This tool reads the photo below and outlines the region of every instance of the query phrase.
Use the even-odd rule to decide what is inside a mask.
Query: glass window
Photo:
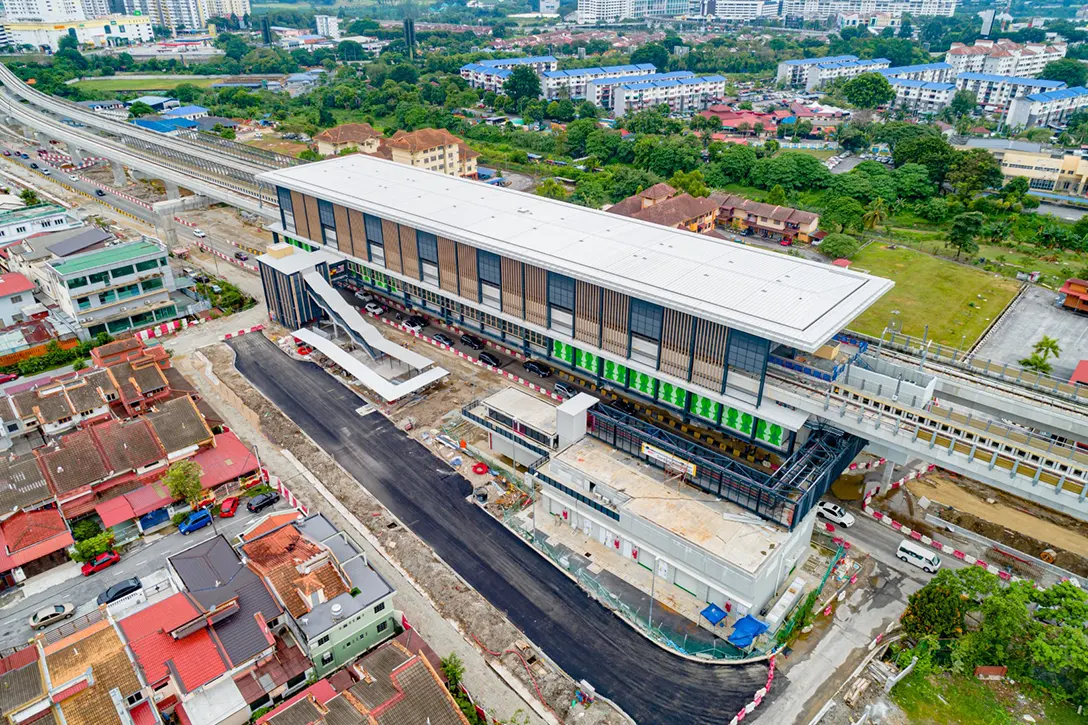
[[[632,298],[630,309],[630,326],[632,334],[654,341],[660,341],[662,328],[663,308],[655,304]]]
[[[134,274],[134,267],[131,265],[128,265],[111,270],[110,275],[115,279],[129,275]]]
[[[126,317],[125,319],[116,320],[109,322],[107,326],[110,333],[117,333],[128,329],[130,325],[129,321]]]
[[[316,645],[321,646],[329,642],[330,638],[330,635],[323,635],[317,640]]]
[[[328,226],[335,227],[335,216],[333,206],[330,202],[318,199],[318,206],[320,222],[324,226]]]
[[[290,190],[282,187],[277,187],[277,192],[278,202],[281,209],[289,213],[293,212],[292,198]]]
[[[86,286],[88,282],[86,277],[82,277],[78,278],[74,278],[67,281],[67,285],[68,289],[77,289],[81,287]]]
[[[176,308],[173,304],[154,311],[156,320],[173,319],[176,315]]]
[[[90,303],[90,299],[86,297],[77,299],[78,310],[84,310],[89,309],[91,305]]]
[[[381,632],[385,630],[386,629],[388,625],[388,621],[381,621],[383,622],[379,622],[376,628],[376,632]]]
[[[141,272],[146,271],[157,269],[159,265],[157,259],[153,259],[137,263],[135,266],[136,270]]]
[[[728,353],[727,357],[729,367],[738,369],[762,376],[766,364],[769,342],[765,339],[732,329],[728,333]]]
[[[380,603],[374,607],[373,612],[376,614],[384,610],[386,606],[385,602]]]
[[[146,292],[163,288],[163,282],[161,278],[153,278],[155,279],[150,279],[143,282],[143,291]]]
[[[480,250],[477,252],[478,264],[479,278],[481,282],[497,286],[501,286],[501,264],[500,257],[496,254]]]
[[[439,260],[438,259],[437,240],[435,235],[427,232],[417,230],[416,234],[417,238],[418,254],[420,260],[430,262],[437,265]]]
[[[109,283],[109,272],[100,272],[89,275],[89,280],[91,284]]]
[[[574,311],[575,288],[576,284],[574,279],[558,273],[548,272],[548,302],[551,306],[560,308],[572,312]]]
[[[383,233],[381,219],[364,213],[364,224],[367,241],[374,245],[383,246]]]
[[[117,290],[109,290],[98,295],[100,305],[101,304],[108,304],[116,301],[117,297]]]
[[[321,664],[324,666],[332,663],[334,659],[334,655],[331,651],[326,653],[321,656]]]

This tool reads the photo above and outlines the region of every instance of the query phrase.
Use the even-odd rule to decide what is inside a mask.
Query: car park
[[[81,568],[81,572],[83,576],[89,576],[113,565],[117,563],[121,560],[120,556],[114,549],[97,555],[89,561],[84,563]]]
[[[385,308],[379,304],[375,302],[368,302],[365,306],[365,310],[369,313],[375,315],[381,315],[385,312]]]
[[[275,492],[267,492],[256,495],[252,498],[247,505],[247,509],[252,513],[257,513],[273,505],[280,500],[279,494]]]
[[[195,237],[201,238],[205,238],[207,234],[203,231],[199,229],[194,229],[193,233]]]
[[[557,380],[553,387],[554,393],[565,399],[571,398],[578,394],[578,391],[572,386],[566,383]]]
[[[59,621],[71,618],[75,611],[75,606],[71,603],[63,603],[49,606],[38,611],[29,617],[28,622],[32,630],[42,631],[49,626]]]
[[[454,345],[453,340],[449,336],[441,332],[433,334],[432,339],[436,342],[451,347]]]
[[[122,581],[110,587],[99,595],[96,600],[99,605],[108,604],[114,602],[123,597],[138,591],[143,587],[138,577],[133,577]]]
[[[548,378],[551,374],[551,368],[545,364],[532,360],[528,360],[523,363],[523,367],[526,371],[543,378]]]
[[[502,367],[502,363],[498,357],[489,352],[485,351],[479,354],[478,359],[485,364],[497,368]]]
[[[178,529],[181,534],[186,535],[194,532],[212,523],[212,517],[210,512],[205,508],[193,512],[183,521],[179,524]]]
[[[461,335],[460,340],[461,343],[473,350],[482,350],[485,344],[478,338],[470,334],[466,333]]]
[[[855,523],[855,517],[849,512],[837,504],[825,501],[820,501],[817,505],[817,515],[843,527],[848,528]]]
[[[232,496],[224,499],[221,505],[219,514],[220,518],[230,518],[235,516],[239,505],[240,499],[238,496]]]

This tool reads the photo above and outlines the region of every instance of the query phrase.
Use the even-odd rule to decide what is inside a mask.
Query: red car
[[[115,551],[108,551],[98,555],[92,560],[83,564],[81,570],[83,576],[88,576],[118,563],[121,559],[120,555]]]
[[[235,496],[231,496],[223,500],[219,516],[222,518],[234,517],[236,513],[239,503],[239,497]]]
[[[5,374],[0,374],[0,384],[12,381],[19,377],[19,373],[9,373]]]

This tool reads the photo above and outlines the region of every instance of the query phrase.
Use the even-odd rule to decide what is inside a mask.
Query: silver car
[[[29,618],[28,622],[31,629],[41,631],[58,621],[71,618],[74,614],[75,608],[72,603],[64,603],[50,606],[38,611]]]

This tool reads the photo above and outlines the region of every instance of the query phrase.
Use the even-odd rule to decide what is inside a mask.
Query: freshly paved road
[[[706,725],[726,724],[766,681],[765,665],[712,666],[681,659],[654,645],[593,600],[573,582],[468,500],[470,483],[381,416],[357,416],[360,399],[315,365],[291,360],[261,335],[249,335],[230,341],[237,354],[237,368],[455,570],[576,680],[585,679],[642,725],[654,723]]]

